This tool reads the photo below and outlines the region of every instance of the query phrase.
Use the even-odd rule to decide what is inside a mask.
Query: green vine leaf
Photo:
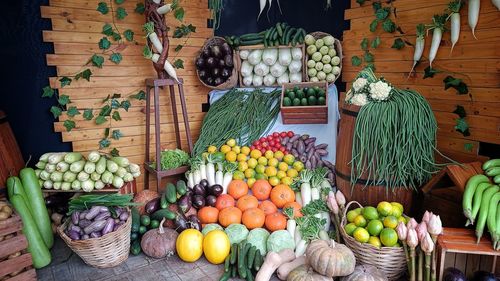
[[[113,98],[111,101],[111,108],[113,109],[117,109],[121,107],[120,103],[117,99]]]
[[[69,97],[70,96],[64,95],[60,95],[58,99],[58,103],[63,106],[69,104],[71,101]]]
[[[365,66],[368,68],[370,68],[374,71],[376,71],[376,67],[375,67],[374,63],[369,63]]]
[[[119,112],[118,111],[114,111],[112,115],[112,118],[116,121],[118,121],[122,120]]]
[[[368,49],[369,41],[367,38],[363,38],[360,44],[362,50],[364,50],[364,51]]]
[[[361,58],[357,56],[353,56],[351,59],[352,66],[360,66],[362,62],[362,59]]]
[[[98,6],[96,10],[99,11],[102,15],[103,13],[103,15],[108,13],[109,11],[109,9],[106,2],[102,2],[98,3]]]
[[[367,1],[365,0],[356,0],[357,3],[361,6]]]
[[[448,88],[453,88],[457,91],[459,95],[463,95],[468,94],[468,86],[461,80],[463,79],[455,78],[452,76],[447,76],[443,81],[445,85],[445,90],[450,89]]]
[[[123,135],[123,134],[118,128],[117,130],[113,130],[112,133],[112,138],[116,140],[119,140]]]
[[[113,32],[112,37],[114,41],[117,41],[121,40],[122,37],[121,36],[119,33]]]
[[[390,47],[394,49],[400,50],[405,46],[405,42],[400,38],[396,38],[398,39],[395,39],[393,45]]]
[[[53,97],[53,96],[55,92],[56,91],[49,86],[45,86],[42,90],[43,90],[42,97],[42,98],[49,97],[49,98]]]
[[[125,0],[115,0],[115,3],[119,5],[123,3],[124,3]]]
[[[52,106],[50,109],[50,111],[53,115],[55,119],[59,117],[62,113],[62,111],[60,107],[56,106]]]
[[[110,105],[106,105],[102,107],[100,112],[99,115],[100,116],[110,116],[112,109]]]
[[[137,3],[136,5],[136,9],[135,7],[134,12],[138,13],[139,14],[143,14],[145,10],[145,7],[143,3]]]
[[[68,132],[72,130],[72,129],[76,127],[76,123],[72,120],[65,120],[63,124],[63,125],[66,129]]]
[[[381,1],[375,1],[372,3],[372,7],[375,12],[382,8],[382,6],[380,2]]]
[[[471,143],[465,143],[464,145],[464,149],[469,152],[472,152],[474,145]]]
[[[98,125],[100,125],[106,122],[107,122],[107,118],[104,116],[98,115],[100,116],[96,117],[95,122]]]
[[[119,152],[120,151],[115,148],[114,148],[110,151],[110,155],[113,157],[117,157],[120,156]]]
[[[105,35],[110,36],[114,33],[113,28],[110,24],[106,23],[103,27],[101,33]]]
[[[378,24],[379,21],[376,19],[374,19],[370,24],[369,29],[371,32],[375,32],[377,28]]]
[[[67,115],[70,117],[73,117],[77,115],[81,114],[79,110],[74,106],[70,106],[72,107],[69,107],[67,111]]]
[[[104,62],[104,57],[100,56],[101,55],[94,54],[91,58],[90,60],[93,66],[95,66],[101,69]]]
[[[457,114],[460,118],[465,118],[467,115],[464,107],[460,105],[457,105],[455,110],[451,113]]]
[[[380,45],[381,41],[380,37],[378,35],[371,43],[371,47],[375,49]]]
[[[104,37],[99,41],[98,45],[100,49],[105,50],[109,49],[111,45],[111,42],[105,37]]]
[[[173,64],[173,67],[177,69],[184,69],[184,65],[183,64],[184,61],[181,59],[176,59]]]
[[[144,100],[146,99],[146,95],[144,91],[142,90],[139,91],[139,92],[130,96],[130,98],[140,100]]]
[[[60,79],[59,79],[61,87],[62,88],[66,86],[69,86],[71,84],[72,80],[72,79],[66,76],[64,76]]]
[[[386,7],[378,9],[375,13],[376,18],[380,20],[384,20],[389,16],[390,12],[390,8],[389,7]]]
[[[383,22],[382,26],[383,30],[387,32],[392,33],[396,30],[396,24],[389,18],[388,18]]]
[[[116,15],[117,19],[122,20],[128,15],[128,14],[124,8],[122,7],[118,7],[116,11]]]
[[[429,65],[428,67],[424,69],[424,74],[423,79],[429,78],[433,78],[435,74],[443,72],[437,69],[433,68],[432,69]]]
[[[456,123],[455,130],[459,132],[465,137],[470,136],[469,126],[465,118],[458,118],[456,121]]]
[[[114,53],[112,54],[111,54],[109,59],[113,62],[113,63],[118,64],[122,61],[122,55],[119,53]]]
[[[183,47],[183,45],[180,45],[180,44],[176,46],[174,50],[175,52],[179,52]]]
[[[94,117],[93,112],[93,110],[91,109],[85,109],[83,113],[83,118],[86,120],[90,120]]]
[[[370,63],[374,61],[373,53],[372,55],[369,51],[365,51],[364,58],[364,60],[368,63]]]
[[[104,138],[99,141],[99,145],[100,149],[106,148],[110,146],[111,143],[109,139],[108,138]]]
[[[91,78],[92,73],[90,69],[87,69],[81,72],[74,76],[75,80],[78,80],[82,78],[88,81],[90,81],[90,76]]]
[[[131,105],[130,101],[126,100],[125,100],[121,102],[120,107],[124,109],[124,110],[128,112],[128,108],[129,109]]]
[[[181,7],[176,9],[175,9],[174,13],[174,17],[179,21],[183,21],[185,13],[184,9]]]
[[[126,30],[125,30],[123,34],[126,40],[129,41],[133,41],[134,32],[132,30],[128,29]]]
[[[175,28],[173,35],[173,38],[181,38],[189,35],[190,33],[195,32],[196,32],[196,27],[191,24],[187,25],[187,26],[183,24]]]

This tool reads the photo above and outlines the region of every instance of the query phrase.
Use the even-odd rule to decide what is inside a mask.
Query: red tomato
[[[279,150],[277,149],[279,148],[273,147],[271,148],[271,149],[273,152],[273,153]]]
[[[262,155],[264,155],[266,151],[266,150],[267,149],[263,148],[259,151],[261,151]]]
[[[272,139],[269,143],[269,146],[274,147],[276,144],[277,143],[273,140]]]
[[[259,140],[255,140],[252,144],[254,146],[256,146],[260,144],[260,141]]]
[[[274,147],[278,148],[278,149],[282,147],[281,143],[277,142]]]
[[[270,136],[267,136],[267,141],[269,141],[273,140],[273,136],[272,135],[268,135]]]
[[[258,140],[262,143],[266,141],[266,138],[264,137],[262,137]]]
[[[278,132],[274,132],[272,135],[274,138],[279,137],[279,133]]]
[[[287,136],[291,138],[292,136],[293,138],[294,134],[292,131],[288,131],[287,134]]]
[[[262,149],[262,146],[260,145],[258,145],[254,147],[257,149],[260,150]]]
[[[280,151],[285,152],[286,152],[286,148],[282,146],[282,147],[279,148]]]
[[[280,143],[281,142],[281,138],[277,137],[278,138],[274,138],[275,143]]]
[[[280,134],[280,138],[281,137],[283,138],[287,136],[287,133],[285,132],[281,132]]]
[[[264,148],[268,147],[268,143],[267,142],[263,142],[261,145],[263,149]]]
[[[253,145],[249,148],[252,150],[256,149],[255,148],[255,146]]]

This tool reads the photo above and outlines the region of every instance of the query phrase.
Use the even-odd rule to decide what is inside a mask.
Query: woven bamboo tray
[[[67,236],[64,231],[70,221],[69,219],[63,224],[57,228],[57,231],[60,236],[71,249],[82,258],[85,263],[91,266],[99,268],[107,268],[117,266],[126,260],[129,256],[130,244],[131,220],[131,215],[129,211],[129,216],[125,224],[122,225],[116,230],[98,238],[92,238],[84,240],[73,240]]]
[[[342,68],[343,54],[341,42],[336,38],[334,38],[334,45],[337,52],[337,55],[340,59],[340,65],[339,63],[340,70],[340,74],[335,76],[335,77],[334,81],[328,84],[329,86],[335,83],[335,81],[339,78],[341,73],[342,73]],[[312,35],[315,39],[319,39],[324,37],[330,35],[330,34],[324,32],[318,31],[314,32],[308,34]],[[306,69],[307,67],[307,63],[309,60],[309,56],[306,51],[306,55],[304,65]],[[305,76],[306,81],[310,81],[308,76],[307,73],[307,69],[305,70],[306,74]]]
[[[346,215],[351,205],[354,204],[360,207],[364,207],[356,201],[352,201],[347,204],[341,219],[341,223],[340,232],[346,246],[352,250],[356,258],[356,263],[375,266],[387,276],[388,280],[398,280],[407,270],[406,257],[402,247],[383,247],[379,248],[367,243],[360,243],[346,233],[344,228],[347,222]]]

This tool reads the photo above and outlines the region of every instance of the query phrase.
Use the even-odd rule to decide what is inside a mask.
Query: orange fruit
[[[278,230],[282,230],[286,229],[287,220],[286,219],[284,215],[278,212],[274,213],[266,216],[265,221],[265,225],[266,229],[272,232]]]
[[[289,208],[289,207],[293,208],[294,213],[294,217],[301,217],[304,215],[301,212],[301,205],[297,202],[287,202],[283,207],[283,209]]]
[[[255,182],[252,186],[251,191],[252,189],[252,194],[259,200],[264,200],[268,199],[272,188],[268,181],[261,179]]]
[[[217,208],[208,206],[205,206],[198,211],[197,215],[199,219],[202,224],[213,223],[217,223],[218,219],[219,210]]]
[[[228,188],[228,194],[230,194],[236,200],[245,195],[248,193],[248,186],[246,182],[242,180],[232,180],[229,185]]]
[[[241,220],[242,214],[241,210],[235,207],[229,207],[222,209],[219,213],[218,219],[221,226],[226,227],[230,225],[231,224],[237,224],[241,223]]]
[[[281,208],[287,203],[296,201],[295,200],[295,194],[292,189],[288,186],[283,184],[279,184],[272,189],[270,197],[272,202],[279,208]]]
[[[267,200],[260,202],[259,206],[257,207],[260,209],[265,213],[265,215],[273,214],[273,213],[277,212],[278,209],[277,208],[271,201]]]
[[[244,211],[251,208],[257,208],[258,206],[258,201],[256,197],[252,195],[244,195],[237,200],[236,207],[240,209],[242,211]]]
[[[226,194],[222,194],[217,197],[215,208],[216,207],[219,211],[221,210],[228,207],[233,207],[235,206],[235,202],[234,198],[230,195]]]
[[[266,218],[264,211],[258,208],[249,208],[243,212],[242,219],[242,223],[249,229],[259,228],[263,226],[265,222],[265,216]]]

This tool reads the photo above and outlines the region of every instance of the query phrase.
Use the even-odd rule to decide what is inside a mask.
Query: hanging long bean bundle
[[[203,121],[200,136],[193,149],[193,156],[199,155],[211,145],[220,146],[226,141],[231,138],[236,138],[239,144],[245,145],[257,139],[271,128],[270,123],[275,122],[277,114],[279,113],[280,105],[279,101],[280,97],[280,90],[275,90],[270,93],[264,93],[260,90],[255,90],[251,92],[234,89],[232,89],[221,98],[212,104]]]
[[[437,124],[431,108],[425,98],[413,90],[405,90],[394,88],[392,95],[388,100],[380,102],[370,102],[360,108],[355,125],[355,130],[353,140],[351,170],[351,181],[353,185],[361,178],[368,178],[367,184],[383,185],[392,191],[396,187],[410,188],[414,189],[429,180],[432,174],[438,170],[439,164],[435,163],[434,155],[436,151],[436,138]]]

